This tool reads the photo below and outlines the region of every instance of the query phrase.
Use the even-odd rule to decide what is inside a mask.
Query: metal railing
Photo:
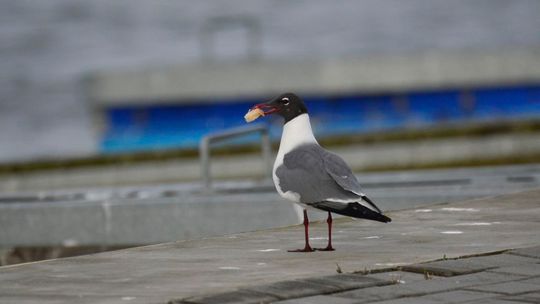
[[[200,142],[199,149],[201,168],[201,177],[206,190],[212,190],[212,183],[210,165],[210,154],[211,144],[218,142],[252,133],[261,133],[261,150],[265,166],[264,165],[265,174],[269,177],[271,176],[272,164],[272,153],[268,127],[264,125],[254,125],[252,126],[248,126],[230,129],[220,132],[212,133],[204,136]]]

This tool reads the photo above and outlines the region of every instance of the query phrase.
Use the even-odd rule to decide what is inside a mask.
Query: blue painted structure
[[[525,86],[427,91],[408,92],[401,94],[386,94],[377,95],[351,94],[319,96],[303,96],[309,109],[315,134],[320,137],[349,134],[354,134],[395,129],[428,127],[446,123],[495,121],[509,119],[523,119],[540,118],[540,85]],[[269,98],[265,97],[260,99],[226,100],[217,98],[206,103],[180,103],[173,100],[167,105],[156,105],[149,102],[147,106],[111,108],[106,111],[107,127],[101,147],[103,153],[176,148],[195,148],[202,136],[210,132],[221,130],[245,124],[243,116],[251,106]],[[279,138],[281,123],[277,118],[264,120],[272,125],[271,132],[274,139]],[[249,137],[243,141],[250,141]]]

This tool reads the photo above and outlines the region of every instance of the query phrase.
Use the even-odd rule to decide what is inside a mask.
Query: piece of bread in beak
[[[261,116],[264,116],[264,111],[258,108],[256,108],[248,111],[246,115],[244,117],[246,122],[251,122],[255,120]]]

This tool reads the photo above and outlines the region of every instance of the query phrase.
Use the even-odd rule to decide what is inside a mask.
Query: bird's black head
[[[293,93],[285,93],[265,103],[255,105],[253,108],[257,108],[262,110],[265,115],[275,113],[281,116],[285,119],[285,123],[289,121],[302,114],[307,113],[307,109],[303,101],[298,96]]]

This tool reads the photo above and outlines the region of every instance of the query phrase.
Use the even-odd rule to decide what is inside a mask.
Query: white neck
[[[278,153],[278,159],[282,158],[285,154],[300,145],[309,143],[313,143],[317,144],[317,141],[314,136],[312,130],[310,122],[309,115],[306,113],[298,116],[288,122],[284,125],[279,148]]]

